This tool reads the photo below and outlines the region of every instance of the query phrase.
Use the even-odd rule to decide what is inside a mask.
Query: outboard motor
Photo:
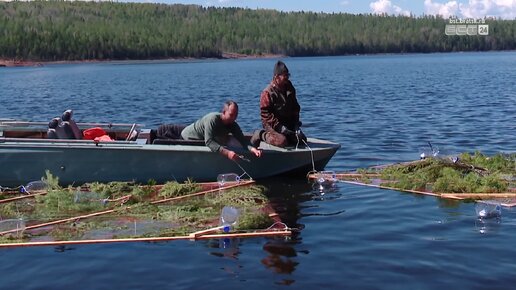
[[[75,122],[72,118],[74,112],[70,109],[65,111],[62,115],[61,120],[62,118],[62,123],[60,124],[65,132],[67,137],[67,139],[82,139],[82,133]]]
[[[47,139],[59,139],[59,137],[56,131],[57,126],[58,128],[59,122],[59,118],[54,118],[49,122],[48,127],[49,127],[47,131]]]

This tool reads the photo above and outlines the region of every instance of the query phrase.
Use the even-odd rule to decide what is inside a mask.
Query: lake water
[[[312,193],[311,186],[305,180],[275,179],[264,181],[277,208],[289,225],[301,229],[291,239],[265,238],[233,240],[228,243],[216,240],[194,242],[138,243],[7,249],[0,249],[0,286],[7,289],[282,289],[289,287],[296,289],[432,289],[454,287],[462,289],[514,289],[516,281],[516,209],[503,208],[501,222],[482,223],[477,220],[473,203],[453,202],[394,191],[340,184],[336,192],[323,195]],[[332,140],[343,145],[326,168],[337,171],[417,159],[421,148],[428,147],[428,141],[446,154],[480,151],[489,154],[500,152],[516,152],[516,52],[472,53],[293,58],[285,59],[302,108],[302,118],[305,135]],[[239,122],[244,131],[251,131],[259,126],[259,94],[271,78],[275,59],[252,60],[210,60],[175,62],[106,63],[71,65],[52,65],[32,68],[0,68],[0,118],[46,121],[70,108],[74,109],[76,121],[140,123],[152,128],[162,123],[189,123],[206,113],[219,110],[226,99],[236,100],[240,107]]]

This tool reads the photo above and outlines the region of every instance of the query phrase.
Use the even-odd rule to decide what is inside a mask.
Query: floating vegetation
[[[380,174],[381,186],[410,190],[430,191],[436,193],[497,193],[506,192],[514,188],[514,184],[516,172],[516,154],[498,154],[492,157],[486,156],[479,152],[473,154],[463,153],[459,157],[449,158],[440,158],[432,157],[417,161],[398,164],[377,168],[376,173]],[[372,173],[370,170],[362,170],[356,172],[362,175],[361,180],[364,183],[371,183],[371,178],[367,176]]]
[[[240,230],[251,229],[261,229],[266,228],[270,226],[274,223],[273,219],[265,212],[251,212],[249,213],[244,213],[238,222],[236,226],[236,228]]]
[[[48,190],[47,195],[40,195],[36,196],[36,202],[32,216],[44,219],[50,219],[71,216],[74,214],[82,214],[97,211],[104,209],[104,204],[101,198],[94,198],[84,201],[79,201],[76,197],[83,192],[76,191],[70,187],[71,188],[54,189]]]
[[[176,197],[181,196],[195,192],[200,190],[201,188],[199,185],[190,180],[185,181],[187,182],[181,184],[177,182],[169,182],[164,185],[159,191],[158,195],[161,197],[166,198]]]
[[[183,184],[172,181],[161,186],[149,185],[140,185],[128,182],[92,183],[77,187],[70,186],[66,188],[59,187],[57,178],[48,173],[44,181],[49,183],[48,189],[45,194],[35,195],[33,199],[0,204],[0,215],[2,219],[20,219],[27,225],[24,232],[6,229],[0,232],[1,242],[12,242],[48,240],[58,241],[79,240],[100,238],[159,237],[190,233],[204,229],[219,226],[221,211],[224,206],[233,206],[238,208],[241,213],[233,228],[241,231],[261,229],[271,226],[274,222],[267,211],[268,199],[264,194],[265,188],[253,185],[241,186],[229,189],[219,189],[210,187],[206,194],[190,195],[207,189],[206,185],[196,183],[189,181]],[[166,200],[178,196],[189,197],[179,200]]]
[[[265,190],[265,188],[261,186],[249,186],[251,187],[239,188],[231,189],[223,194],[215,195],[212,202],[220,207],[225,205],[243,208],[255,207],[257,206],[261,207],[268,201],[267,197],[263,193]]]

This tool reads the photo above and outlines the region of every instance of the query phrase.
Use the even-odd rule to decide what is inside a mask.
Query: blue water
[[[138,243],[7,249],[0,249],[0,285],[7,289],[239,289],[281,289],[287,287],[298,289],[431,289],[455,287],[462,289],[513,289],[516,284],[516,209],[503,208],[501,222],[491,221],[484,223],[477,221],[473,203],[454,202],[392,191],[341,184],[336,192],[323,195],[312,193],[310,184],[303,180],[277,179],[265,181],[277,210],[289,225],[301,229],[290,239],[243,239],[226,242],[217,240],[192,242]],[[479,150],[485,153],[516,152],[516,53],[512,52],[411,55],[357,56],[285,59],[301,105],[304,130],[307,135],[339,142],[343,146],[326,168],[337,171],[416,159],[429,141],[446,154]],[[234,98],[240,105],[239,123],[246,132],[259,127],[259,94],[270,80],[275,60],[212,60],[173,62],[110,63],[55,65],[33,68],[0,68],[0,117],[40,121],[49,119],[72,107],[77,121],[138,122],[153,128],[161,123],[188,123],[208,112],[218,111],[225,100]]]

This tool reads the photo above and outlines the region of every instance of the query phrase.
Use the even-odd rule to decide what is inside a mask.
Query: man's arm
[[[269,93],[266,89],[265,91],[263,91],[260,97],[260,112],[262,123],[265,129],[274,129],[279,125],[279,121],[275,116],[273,112],[273,104],[271,101]]]
[[[217,123],[217,118],[212,118],[214,119],[207,120],[205,124],[204,137],[206,146],[210,147],[210,150],[214,152],[218,152],[229,159],[235,161],[239,160],[239,156],[233,151],[225,148],[215,140],[217,132],[217,126],[222,125]]]
[[[254,148],[250,143],[244,136],[242,131],[239,125],[235,122],[236,123],[233,123],[230,130],[234,138],[237,139],[242,146],[242,147],[246,148],[250,151],[253,147]]]
[[[300,111],[301,109],[297,99],[297,96],[296,91],[294,87],[290,81],[289,82],[289,89],[291,92],[291,96],[290,100],[292,101],[292,122],[294,126],[293,128],[295,132],[296,131],[298,130],[302,123],[300,121]]]
[[[235,122],[232,126],[231,128],[231,132],[233,136],[237,139],[242,146],[242,147],[246,148],[256,156],[259,157],[261,156],[261,151],[251,145],[249,141],[245,138],[239,125]]]
[[[216,128],[216,118],[212,118],[208,120],[207,119],[204,125],[204,139],[206,146],[210,148],[211,151],[216,152],[222,152],[223,146],[215,140]]]

